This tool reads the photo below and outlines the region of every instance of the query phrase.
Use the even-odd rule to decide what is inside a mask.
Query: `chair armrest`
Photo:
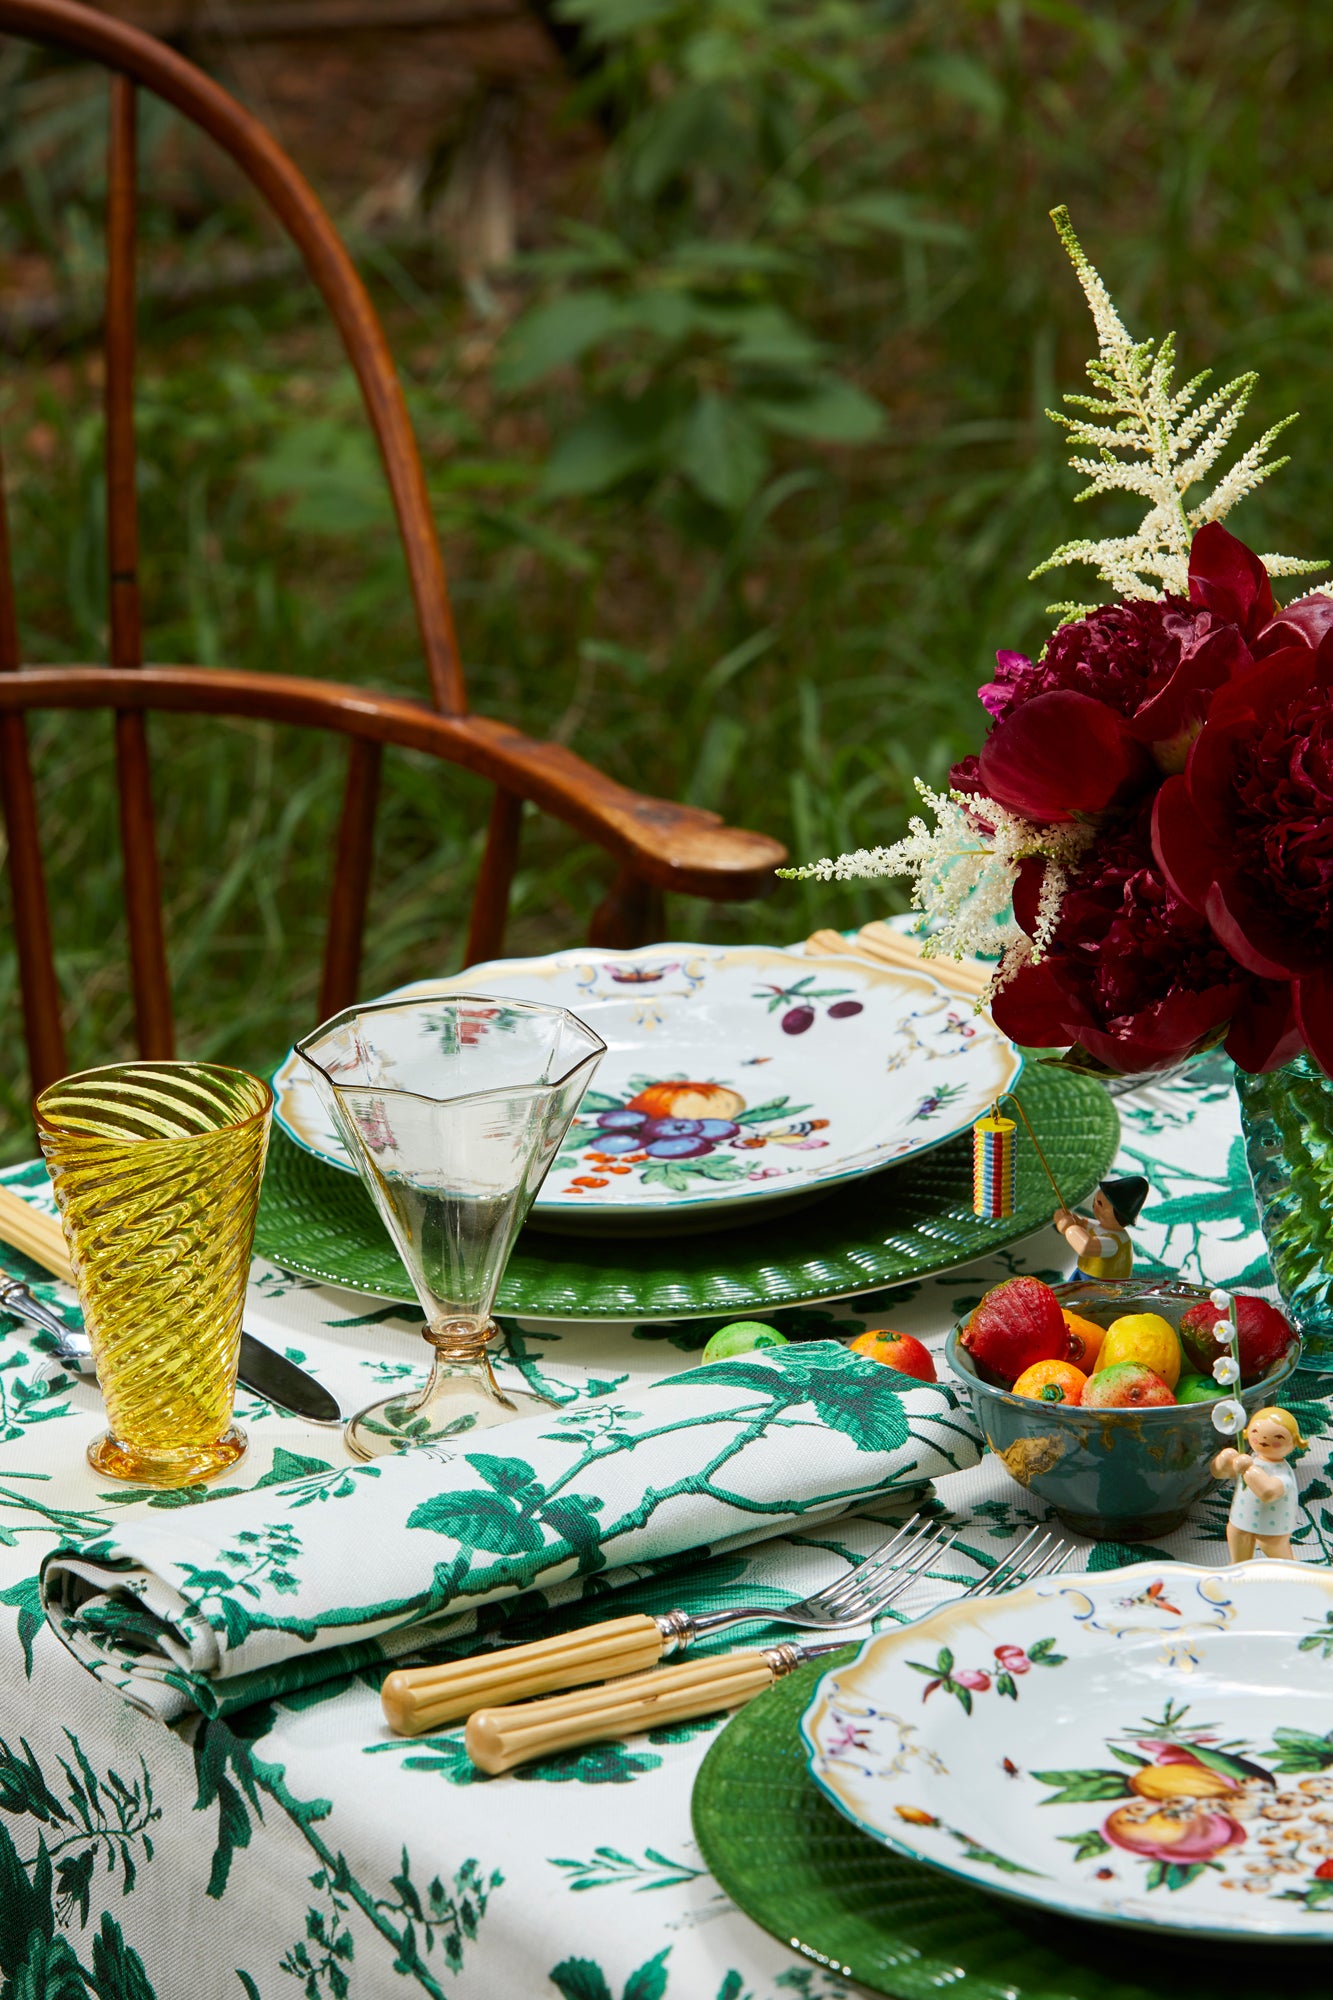
[[[450,718],[450,727],[465,741],[468,753],[458,759],[573,827],[623,860],[637,875],[663,889],[718,900],[742,900],[766,894],[774,887],[773,871],[786,860],[786,848],[767,835],[726,825],[717,813],[636,792],[618,783],[563,746],[531,739],[510,725],[482,715]]]
[[[743,900],[767,893],[787,850],[767,835],[726,826],[715,813],[633,792],[560,745],[536,741],[506,723],[485,716],[444,714],[420,701],[311,678],[225,669],[151,665],[133,669],[72,665],[25,667],[19,674],[0,674],[0,713],[104,707],[242,716],[325,730],[420,751],[460,765],[567,823],[618,858],[633,874],[660,888],[713,900]]]

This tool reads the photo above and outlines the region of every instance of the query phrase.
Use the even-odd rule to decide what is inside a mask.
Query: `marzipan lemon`
[[[1118,1363],[1134,1362],[1146,1367],[1159,1376],[1174,1390],[1182,1368],[1181,1348],[1176,1332],[1164,1318],[1155,1313],[1137,1313],[1119,1317],[1108,1328],[1097,1359],[1097,1374]]]

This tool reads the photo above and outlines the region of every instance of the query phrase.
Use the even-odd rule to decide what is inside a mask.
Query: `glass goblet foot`
[[[520,1416],[556,1408],[548,1399],[526,1392],[501,1391],[492,1370],[486,1346],[497,1330],[489,1320],[480,1326],[455,1323],[437,1330],[427,1327],[422,1332],[434,1350],[431,1372],[423,1387],[389,1397],[364,1408],[349,1420],[344,1434],[348,1448],[356,1457],[367,1460],[421,1446],[451,1442],[475,1430],[509,1422]]]

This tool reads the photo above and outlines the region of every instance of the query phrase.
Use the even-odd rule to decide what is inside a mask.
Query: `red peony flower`
[[[1268,574],[1260,558],[1216,521],[1198,528],[1191,544],[1189,571],[1189,602],[1211,612],[1219,622],[1235,625],[1246,639],[1255,639],[1274,617],[1276,607]]]
[[[1206,1043],[1235,1015],[1245,1019],[1270,996],[1240,970],[1213,935],[1206,921],[1171,889],[1154,860],[1150,840],[1150,805],[1145,802],[1126,823],[1098,843],[1067,889],[1052,942],[1041,962],[1023,966],[995,997],[991,1011],[998,1026],[1017,1041],[1037,1046],[1082,1045],[1095,1059],[1127,1074],[1170,1067]],[[1042,863],[1024,865],[1014,900],[1016,918],[1029,935],[1034,932]]]
[[[1178,673],[1182,660],[1208,636],[1215,624],[1210,614],[1177,597],[1161,600],[1129,601],[1104,607],[1056,629],[1041,660],[1035,663],[1014,652],[998,652],[996,679],[979,690],[979,699],[997,724],[1036,696],[1061,690],[1083,694],[1101,702],[1128,719],[1164,691]]]
[[[1333,598],[1323,592],[1312,592],[1284,609],[1276,609],[1268,576],[1260,559],[1216,522],[1198,529],[1190,550],[1190,603],[1237,627],[1257,658],[1297,642],[1316,649],[1326,633],[1333,629]]]
[[[1323,638],[1333,627],[1333,597],[1324,592],[1311,592],[1277,613],[1251,647],[1256,659],[1295,643],[1308,645],[1312,649],[1317,648]]]
[[[1124,805],[1168,772],[1180,771],[1216,690],[1253,663],[1248,640],[1273,622],[1274,604],[1266,573],[1255,555],[1217,523],[1198,530],[1191,548],[1190,600],[1172,597],[1112,604],[1059,628],[1037,663],[1009,650],[997,653],[997,676],[978,693],[994,724],[978,759],[965,759],[951,776],[954,790],[983,792],[1026,819],[1046,825]]]
[[[1254,667],[1218,694],[1183,774],[1170,778],[1156,801],[1153,824],[1154,850],[1175,894],[1206,918],[1214,935],[1240,966],[1262,980],[1289,984],[1290,1008],[1281,1019],[1275,1007],[1268,1033],[1227,1048],[1245,1068],[1267,1068],[1290,1058],[1303,1042],[1324,1069],[1333,1072],[1333,636],[1331,630],[1313,647],[1306,638],[1264,655]]]
[[[1132,796],[1151,775],[1151,765],[1121,716],[1105,704],[1076,692],[1060,690],[1034,696],[993,729],[979,753],[978,774],[984,794],[1028,821],[1044,826],[1098,813]]]
[[[968,798],[988,798],[1037,827],[1093,821],[1092,843],[1064,895],[1053,938],[1041,962],[1022,965],[994,999],[993,1018],[1013,1038],[1043,1047],[1074,1043],[1121,1073],[1160,1070],[1219,1040],[1242,1068],[1259,1071],[1289,1060],[1304,1045],[1333,1074],[1333,594],[1314,593],[1278,610],[1262,560],[1216,522],[1198,529],[1190,548],[1189,595],[1108,605],[1057,630],[1039,661],[1000,651],[995,679],[979,692],[993,725],[979,753],[954,767],[951,787]],[[1045,861],[1032,857],[1020,869],[1013,902],[1020,927],[1034,936]]]

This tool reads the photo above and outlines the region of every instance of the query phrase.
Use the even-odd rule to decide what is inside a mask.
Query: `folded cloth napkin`
[[[475,1630],[481,1606],[538,1589],[551,1605],[643,1575],[643,1567],[697,1549],[716,1553],[902,1490],[978,1461],[982,1442],[948,1385],[919,1383],[828,1341],[772,1349],[694,1369],[647,1388],[517,1420],[463,1448],[432,1448],[264,1487],[181,1512],[126,1514],[115,1535],[56,1547],[42,1564],[42,1597],[51,1625],[84,1667],[166,1722],[195,1709],[218,1715]]]

